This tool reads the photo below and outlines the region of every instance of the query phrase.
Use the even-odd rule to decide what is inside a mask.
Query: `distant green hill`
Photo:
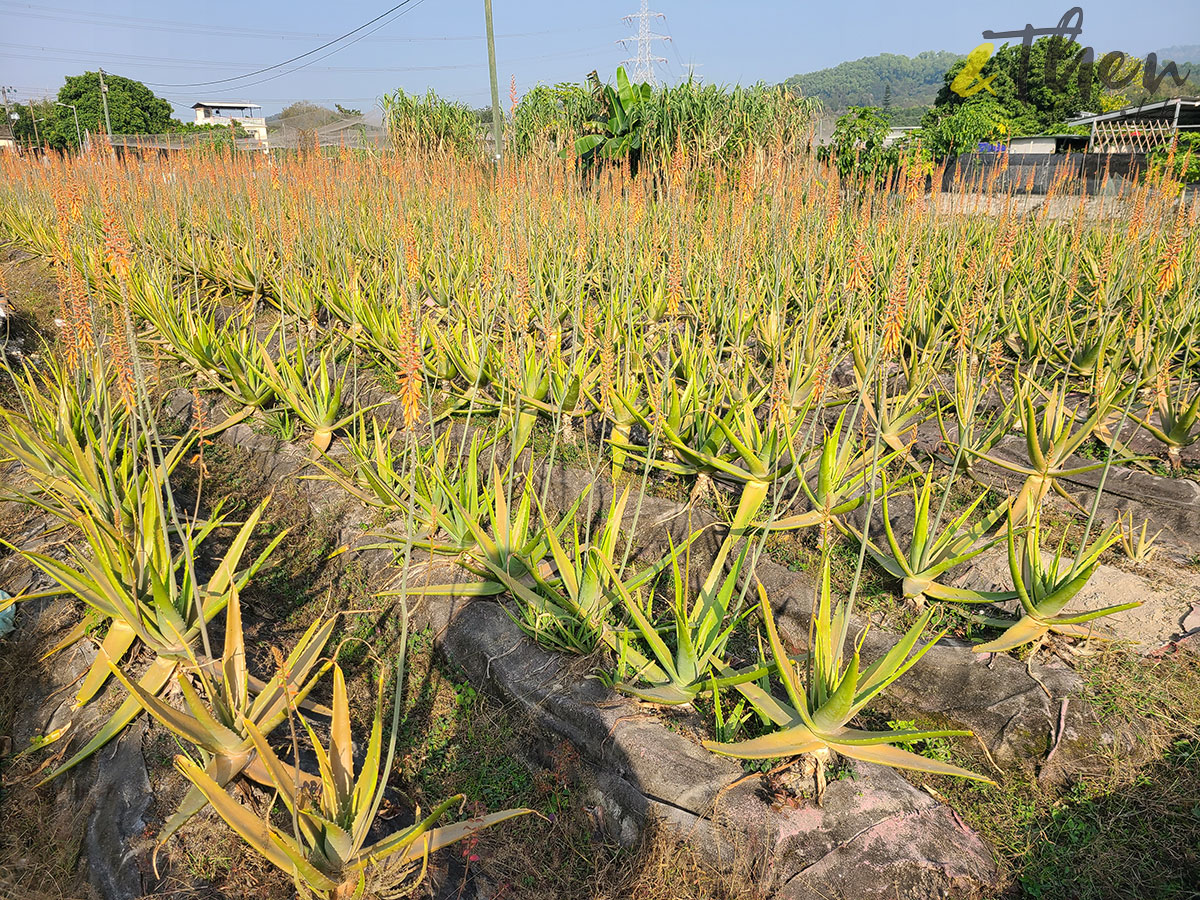
[[[1179,45],[1161,49],[1156,51],[1160,64],[1165,60],[1173,60],[1180,64],[1190,61],[1194,62],[1200,59],[1200,45]]]
[[[944,51],[925,51],[914,57],[887,53],[845,62],[833,67],[805,74],[794,75],[785,81],[784,85],[798,87],[804,95],[819,98],[827,110],[837,112],[852,106],[883,106],[885,94],[890,86],[891,107],[895,110],[930,107],[943,83],[945,74],[960,55]]]

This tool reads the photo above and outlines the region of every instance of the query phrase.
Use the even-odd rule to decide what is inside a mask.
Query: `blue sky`
[[[65,75],[97,68],[145,81],[183,113],[198,98],[251,99],[270,113],[299,98],[369,109],[380,95],[395,88],[421,92],[429,87],[477,106],[489,103],[482,0],[415,0],[362,40],[292,72],[299,63],[249,78],[207,85],[197,83],[231,78],[298,55],[377,16],[399,0],[208,0],[204,4],[135,0],[0,0],[0,83],[15,87],[18,99],[55,94]],[[660,80],[677,81],[691,64],[703,80],[720,83],[770,81],[884,51],[911,55],[929,49],[967,52],[982,40],[981,31],[1055,25],[1069,1],[977,3],[917,2],[726,2],[653,0],[651,8],[665,14],[654,29],[673,38],[655,48],[668,61],[657,68]],[[637,10],[638,0],[596,0],[589,2],[493,0],[502,103],[506,104],[512,77],[520,93],[540,82],[579,81],[594,67],[605,77],[629,54],[615,41],[635,31],[620,18]],[[1082,42],[1103,51],[1118,49],[1137,55],[1168,46],[1200,43],[1200,1],[1162,0],[1136,5],[1123,0],[1095,0],[1084,5]]]

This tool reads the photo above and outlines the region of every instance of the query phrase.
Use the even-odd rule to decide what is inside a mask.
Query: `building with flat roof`
[[[266,120],[259,113],[262,107],[249,101],[231,100],[216,100],[212,101],[199,101],[192,106],[196,116],[195,121],[196,125],[214,125],[227,127],[233,124],[238,125],[252,137],[262,142],[263,148],[267,146],[267,129]]]

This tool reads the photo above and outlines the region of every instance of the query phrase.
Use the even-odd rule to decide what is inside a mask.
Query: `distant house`
[[[17,146],[11,125],[8,121],[0,121],[0,149],[16,149]]]
[[[262,142],[265,150],[267,139],[267,126],[265,118],[257,114],[262,108],[258,105],[247,101],[219,100],[217,101],[201,101],[192,105],[196,115],[195,124],[200,125],[212,125],[227,126],[237,124],[253,138]]]
[[[1089,140],[1087,135],[1057,134],[1044,134],[1010,138],[1007,145],[1008,152],[1012,154],[1026,154],[1045,155],[1064,154],[1070,152],[1084,152],[1087,148]]]

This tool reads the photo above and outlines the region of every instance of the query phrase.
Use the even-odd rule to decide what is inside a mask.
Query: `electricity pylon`
[[[650,11],[648,7],[648,0],[641,0],[639,12],[625,16],[622,20],[631,25],[634,19],[638,20],[638,34],[616,41],[627,48],[629,43],[636,42],[637,48],[636,56],[622,60],[623,64],[633,63],[633,80],[655,83],[655,63],[667,63],[666,58],[653,56],[653,41],[671,41],[669,36],[651,32],[651,18],[664,18],[663,14]]]

